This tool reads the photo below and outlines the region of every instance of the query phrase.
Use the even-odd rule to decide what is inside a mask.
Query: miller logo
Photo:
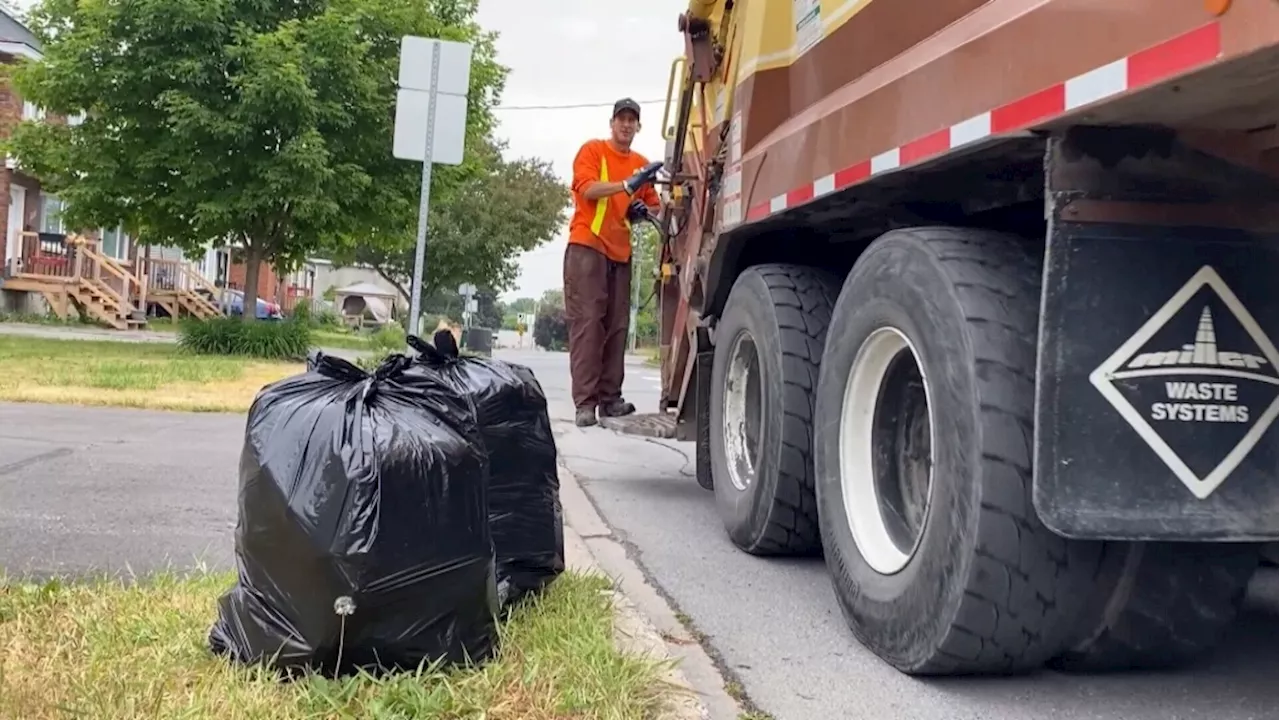
[[[1212,494],[1247,457],[1280,415],[1280,359],[1274,344],[1214,269],[1205,265],[1125,343],[1090,375],[1090,381],[1194,495],[1202,500]]]

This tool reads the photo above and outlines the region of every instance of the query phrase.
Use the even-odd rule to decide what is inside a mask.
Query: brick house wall
[[[280,283],[273,268],[268,263],[263,263],[259,271],[258,280],[258,298],[279,304],[283,298],[277,298]],[[228,285],[233,289],[244,291],[247,272],[246,263],[233,261],[228,270]]]

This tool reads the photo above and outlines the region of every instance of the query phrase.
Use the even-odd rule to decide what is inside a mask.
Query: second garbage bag
[[[437,348],[415,336],[408,337],[409,346],[419,353],[416,362],[421,371],[442,380],[475,403],[480,431],[489,459],[489,518],[497,565],[498,590],[501,604],[506,607],[551,582],[564,570],[563,523],[558,481],[556,448],[545,395],[530,368],[496,359],[460,356],[448,331],[437,334]]]
[[[374,670],[412,669],[425,661],[479,662],[490,657],[496,642],[495,616],[499,611],[492,546],[486,513],[487,461],[473,403],[443,380],[411,370],[410,358],[395,355],[370,375],[340,358],[315,356],[306,373],[264,387],[249,411],[240,465],[239,520],[236,531],[238,582],[218,603],[218,617],[210,634],[211,649],[243,663],[261,663],[290,675],[299,670],[344,675],[359,667]]]

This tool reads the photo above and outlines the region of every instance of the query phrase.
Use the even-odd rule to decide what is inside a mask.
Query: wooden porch
[[[129,265],[103,253],[101,241],[77,235],[23,232],[10,239],[18,244],[4,270],[3,290],[38,293],[43,296],[52,312],[61,319],[71,319],[73,312],[120,330],[146,327],[148,304],[155,304],[176,318],[184,315],[205,318],[222,314],[214,302],[220,293],[187,262],[138,258]]]
[[[200,274],[189,261],[154,259],[142,257],[137,260],[140,271],[146,279],[147,287],[146,301],[160,306],[172,319],[187,316],[204,319],[216,317],[222,314],[215,300],[222,296],[222,291]]]

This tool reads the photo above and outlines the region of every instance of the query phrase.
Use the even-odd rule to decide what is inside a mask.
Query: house
[[[40,314],[51,312],[63,317],[75,311],[84,312],[103,323],[122,329],[144,325],[149,314],[190,314],[209,317],[219,311],[211,300],[225,290],[244,290],[245,268],[222,243],[211,243],[203,254],[187,258],[179,249],[141,244],[120,226],[84,229],[65,228],[62,198],[43,190],[38,179],[24,172],[14,158],[6,158],[0,172],[0,215],[6,223],[0,238],[0,311]],[[259,274],[258,297],[289,309],[301,298],[310,298],[314,273],[302,272],[280,279],[265,263]],[[21,22],[0,8],[0,63],[13,64],[21,59],[42,60],[41,43]],[[12,87],[0,86],[0,137],[5,137],[22,121],[81,123],[82,117],[61,118],[48,114],[31,102],[24,101]]]

